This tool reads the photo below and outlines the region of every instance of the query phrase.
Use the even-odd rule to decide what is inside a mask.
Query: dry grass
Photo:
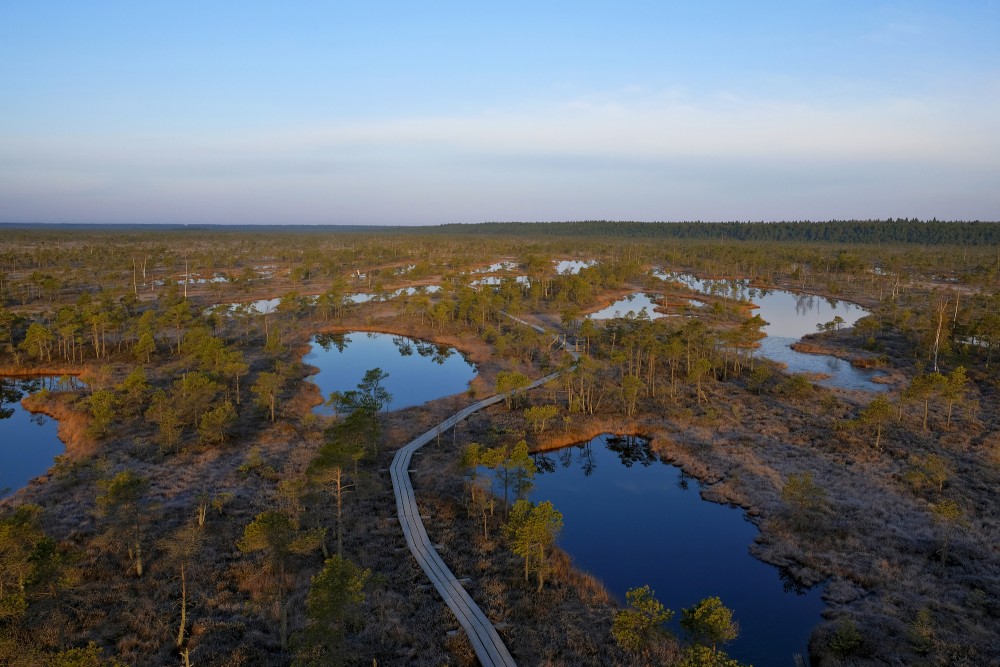
[[[994,491],[1000,484],[1000,440],[996,435],[1000,409],[987,384],[986,395],[972,398],[980,405],[978,412],[966,411],[947,427],[943,406],[932,406],[930,432],[921,432],[915,406],[902,422],[885,429],[883,451],[873,450],[867,432],[843,427],[870,395],[817,388],[802,396],[745,393],[731,383],[711,384],[709,402],[682,410],[659,407],[633,419],[575,416],[568,429],[555,428],[532,440],[532,451],[546,451],[585,441],[604,432],[645,435],[660,455],[706,485],[701,494],[708,500],[742,506],[762,531],[751,551],[759,558],[782,568],[802,585],[825,584],[826,621],[816,628],[811,641],[811,659],[815,665],[915,663],[932,655],[937,664],[993,664],[1000,659],[1000,646],[994,641],[1000,622],[1000,557],[994,546],[1000,541],[1000,501]],[[781,500],[781,491],[790,474],[810,472],[827,493],[828,508],[810,527],[796,527]],[[943,491],[915,493],[905,479],[912,455],[934,452],[947,460],[951,473]],[[967,523],[951,532],[948,564],[941,564],[944,528],[933,519],[932,505],[944,497],[958,499]],[[832,653],[828,645],[841,617],[851,619],[860,629],[862,642],[846,663]],[[910,637],[920,609],[929,609],[933,638],[927,654]],[[518,414],[497,413],[494,418],[512,438],[528,429]],[[578,576],[573,585],[582,600],[585,583]]]
[[[20,403],[28,412],[43,414],[58,421],[57,434],[66,447],[67,454],[74,459],[81,459],[95,454],[98,450],[98,443],[86,433],[91,417],[74,406],[77,396],[73,393],[51,392],[40,392],[25,396]]]
[[[828,619],[811,639],[813,664],[900,664],[931,660],[917,653],[907,635],[922,609],[929,609],[933,630],[932,658],[939,664],[989,664],[997,661],[996,628],[1000,626],[1000,509],[995,491],[1000,483],[997,394],[983,391],[979,422],[962,418],[954,429],[944,431],[942,415],[932,414],[932,433],[922,434],[910,423],[890,428],[883,453],[872,450],[862,432],[836,429],[867,398],[819,389],[807,396],[751,395],[733,382],[709,385],[710,403],[650,403],[637,418],[574,416],[569,425],[554,424],[546,434],[529,437],[536,452],[578,443],[606,431],[650,436],[658,452],[706,484],[705,497],[745,507],[762,531],[754,555],[784,568],[803,584],[824,580]],[[222,514],[210,513],[205,547],[191,581],[191,658],[196,664],[237,665],[287,664],[292,658],[278,647],[272,610],[265,604],[257,559],[240,554],[235,545],[255,514],[280,505],[275,479],[298,477],[321,441],[322,420],[307,416],[320,397],[313,385],[303,383],[282,402],[283,421],[269,426],[244,405],[235,438],[218,448],[192,446],[168,457],[160,453],[143,424],[85,450],[85,417],[68,406],[56,416],[81,456],[56,470],[47,482],[22,490],[16,500],[43,504],[45,529],[79,554],[78,568],[87,575],[69,597],[67,628],[75,644],[93,639],[130,665],[172,664],[178,660],[172,643],[177,619],[177,578],[155,542],[192,519],[198,493],[233,494]],[[523,438],[529,431],[521,415],[497,407],[464,423],[456,436],[448,432],[415,460],[418,500],[429,513],[428,530],[457,575],[470,577],[469,591],[494,621],[509,623],[501,633],[522,665],[634,664],[613,645],[609,632],[615,602],[596,578],[573,569],[569,556],[556,552],[552,578],[540,595],[523,579],[521,565],[496,536],[481,538],[479,524],[463,509],[461,480],[452,467],[460,446],[474,440],[490,444]],[[405,549],[386,473],[393,449],[473,400],[462,394],[388,416],[385,449],[377,459],[363,462],[368,480],[348,497],[345,509],[346,556],[374,572],[363,611],[368,625],[351,635],[348,645],[355,662],[416,665],[470,664],[468,641],[445,634],[458,625]],[[105,548],[108,521],[96,512],[97,481],[129,468],[151,480],[145,507],[149,570],[141,580],[131,576]],[[945,455],[954,471],[945,493],[960,500],[970,525],[954,533],[948,562],[940,565],[941,530],[929,513],[931,498],[916,496],[902,478],[912,454],[931,452]],[[418,337],[457,347],[480,367],[473,393],[488,396],[501,364],[491,358],[488,346],[472,333],[434,333],[400,319],[393,305],[378,304],[327,330],[376,330]],[[806,531],[791,526],[779,494],[789,474],[808,470],[828,493],[830,510]],[[838,662],[825,647],[838,619],[853,618],[862,632],[862,649],[847,661]],[[322,558],[316,554],[296,560],[292,580],[292,630],[302,626],[304,596]],[[249,448],[257,448],[275,476],[239,472]],[[327,529],[334,525],[328,507],[308,508]],[[53,640],[40,623],[36,640],[51,648]],[[301,351],[309,334],[302,324],[293,349]],[[548,403],[559,399],[544,388]],[[658,658],[670,661],[670,646]],[[550,313],[538,321],[558,322]]]

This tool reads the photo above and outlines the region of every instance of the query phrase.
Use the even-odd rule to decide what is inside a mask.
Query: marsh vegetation
[[[472,401],[561,368],[561,378],[473,416],[426,447],[413,465],[414,486],[431,538],[523,664],[632,664],[707,659],[732,649],[722,608],[737,607],[709,578],[699,600],[670,600],[664,587],[629,595],[575,566],[573,549],[552,548],[570,509],[531,495],[524,454],[554,451],[605,433],[642,434],[656,457],[679,467],[708,501],[738,506],[754,524],[743,548],[802,587],[822,584],[823,611],[809,635],[808,656],[813,665],[912,663],[981,665],[1000,660],[995,638],[1000,621],[997,484],[1000,480],[1000,415],[997,411],[998,263],[992,228],[902,222],[740,229],[720,239],[723,227],[634,228],[610,223],[382,231],[170,230],[6,228],[0,244],[0,375],[80,376],[82,387],[35,392],[24,407],[59,418],[66,451],[30,485],[17,480],[0,506],[0,661],[23,666],[90,656],[130,664],[473,664],[474,657],[456,622],[405,549],[386,469],[395,449]],[[315,411],[335,389],[311,383],[310,348],[356,330],[427,342],[428,355],[472,362],[477,372],[429,400],[391,408],[367,372],[337,387],[331,415]],[[836,312],[796,345],[881,378],[882,394],[867,385],[831,386],[768,358],[765,321],[737,294],[697,290],[656,273],[732,281],[758,291],[855,304],[859,320]],[[637,291],[650,294],[666,315],[654,320],[635,313],[600,321],[585,316]],[[471,445],[509,473],[507,502],[483,488],[468,464]],[[547,336],[507,315],[553,330],[582,356],[576,364]],[[672,634],[661,633],[659,599],[676,613]]]

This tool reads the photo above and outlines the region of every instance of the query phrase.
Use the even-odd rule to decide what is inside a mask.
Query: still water
[[[666,316],[654,310],[657,304],[649,294],[639,292],[631,294],[615,302],[603,309],[590,314],[588,317],[595,320],[603,320],[631,315],[638,316],[643,309],[650,320]]]
[[[441,290],[439,285],[421,285],[420,286],[406,287],[380,293],[363,292],[357,293],[350,293],[343,296],[344,302],[356,304],[366,303],[374,301],[389,300],[404,296],[412,296],[416,294],[432,294]],[[276,298],[262,299],[249,302],[226,304],[230,313],[234,312],[237,308],[242,307],[249,310],[254,314],[270,314],[275,313],[283,298],[277,296]],[[305,296],[301,298],[308,304],[316,304],[318,296]]]
[[[486,267],[478,268],[471,272],[480,274],[512,271],[518,267],[517,263],[510,261],[501,261],[492,264]]]
[[[578,274],[582,269],[591,267],[597,264],[596,260],[554,260],[556,272],[561,275],[569,275]]]
[[[758,354],[786,365],[788,373],[821,374],[831,376],[817,383],[838,388],[874,392],[886,391],[889,387],[872,382],[873,377],[880,375],[877,371],[856,368],[847,361],[828,355],[807,354],[795,351],[790,346],[807,334],[817,332],[817,326],[832,322],[837,316],[843,320],[842,327],[849,327],[870,313],[856,304],[807,294],[794,293],[784,290],[766,290],[750,287],[747,280],[702,280],[688,274],[672,274],[655,272],[660,279],[677,281],[700,293],[725,297],[759,306],[751,312],[760,315],[768,324],[761,330],[768,335],[761,343]]]
[[[464,359],[458,351],[451,347],[391,334],[367,332],[350,332],[339,334],[319,334],[310,341],[311,350],[303,358],[303,362],[321,369],[309,379],[319,387],[325,400],[331,392],[355,390],[368,370],[377,367],[390,374],[382,384],[393,396],[386,409],[397,410],[466,391],[476,372],[475,366]],[[320,405],[315,411],[328,414],[330,409]]]
[[[22,398],[43,388],[54,390],[74,389],[77,385],[76,381],[68,380],[64,384],[58,377],[14,378],[0,377],[0,497],[4,497],[26,485],[29,480],[45,473],[53,464],[54,458],[65,451],[64,445],[57,436],[57,421],[46,416],[28,412],[19,404]]]
[[[795,652],[806,656],[809,633],[819,621],[823,604],[819,587],[804,591],[797,589],[775,568],[752,557],[747,550],[759,532],[740,509],[709,502],[700,498],[697,482],[683,476],[678,468],[661,462],[644,439],[602,435],[587,443],[535,456],[540,470],[529,497],[536,502],[550,500],[565,518],[558,542],[580,568],[596,575],[623,604],[627,589],[649,584],[659,600],[677,614],[669,629],[680,637],[679,612],[707,597],[718,596],[733,611],[741,629],[739,638],[724,648],[731,656],[759,667],[792,665]]]

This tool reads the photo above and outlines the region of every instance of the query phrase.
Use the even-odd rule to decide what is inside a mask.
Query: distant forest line
[[[201,232],[209,234],[244,233],[290,233],[431,234],[488,236],[589,238],[727,240],[753,242],[791,242],[845,244],[893,244],[979,246],[1000,246],[1000,221],[927,221],[900,218],[881,220],[852,220],[772,222],[647,222],[598,220],[554,222],[506,222],[460,223],[429,226],[369,225],[269,225],[87,224],[0,223],[0,231],[64,232],[81,231],[122,232]]]
[[[662,222],[592,221],[538,223],[522,222],[500,222],[442,225],[427,230],[458,234],[537,236],[642,238],[647,239],[692,239],[764,242],[819,242],[851,244],[1000,245],[1000,223],[977,221],[923,221],[915,219],[889,219],[884,220],[808,222]]]

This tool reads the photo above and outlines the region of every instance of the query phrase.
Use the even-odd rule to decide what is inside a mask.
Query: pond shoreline
[[[639,437],[647,440],[652,450],[667,464],[675,467],[701,485],[700,496],[706,501],[744,511],[746,520],[754,524],[763,535],[762,516],[767,512],[762,503],[754,503],[751,498],[737,499],[725,492],[725,483],[733,480],[731,475],[714,473],[705,465],[698,462],[683,451],[683,446],[663,433],[642,427],[638,421],[623,422],[608,420],[589,422],[584,429],[576,429],[570,433],[556,435],[531,447],[529,454],[545,454],[587,443],[606,433],[627,437]],[[751,549],[751,553],[756,559],[790,575],[799,584],[810,588],[827,579],[810,568],[793,565],[774,554],[762,549]],[[755,545],[747,544],[748,549]]]
[[[322,403],[331,391],[344,392],[353,391],[371,369],[379,368],[386,374],[383,386],[389,393],[384,407],[387,412],[396,412],[437,400],[476,395],[471,383],[478,377],[478,367],[465,350],[448,343],[436,342],[428,338],[365,328],[349,327],[333,333],[339,335],[337,339],[323,340],[324,332],[313,333],[306,344],[296,350],[304,349],[301,362],[302,379],[316,388],[309,391],[314,415],[328,415],[331,411]]]
[[[882,385],[901,385],[905,379],[902,373],[891,367],[876,353],[859,351],[856,346],[846,339],[849,335],[849,331],[836,334],[824,334],[822,339],[817,338],[818,334],[808,334],[789,346],[795,351],[804,354],[828,356],[846,361],[854,368],[873,371],[877,373],[869,378],[872,383]]]
[[[67,376],[80,378],[85,381],[91,370],[90,366],[51,366],[29,367],[21,365],[10,367],[0,367],[0,377],[20,379],[28,379],[36,377],[56,377]]]
[[[92,455],[97,451],[96,442],[85,433],[91,419],[85,413],[75,409],[70,404],[74,397],[73,392],[51,392],[46,396],[40,396],[38,391],[24,397],[20,402],[23,408],[33,414],[41,414],[51,418],[57,422],[57,435],[65,447],[65,454],[73,458],[80,458]]]
[[[28,477],[18,476],[17,483],[6,489],[6,495],[0,502],[4,503],[15,497],[22,491],[31,486],[44,483],[51,478],[54,468],[59,460],[80,460],[97,452],[96,442],[86,433],[90,420],[89,416],[72,405],[78,397],[76,392],[39,387],[9,405],[18,405],[22,411],[19,417],[16,413],[11,415],[18,421],[27,418],[37,422],[39,415],[52,419],[52,431],[47,431],[43,440],[39,441],[40,451],[47,453],[45,458],[33,458],[21,459],[14,454],[13,467]],[[33,373],[29,375],[2,375],[3,381],[24,382],[36,378],[51,378],[56,376],[50,374]],[[15,426],[15,436],[19,427]],[[32,465],[24,465],[31,460]],[[36,444],[29,441],[26,445]]]
[[[377,333],[407,337],[416,340],[422,340],[441,345],[447,345],[454,348],[470,363],[474,365],[476,373],[469,385],[476,395],[483,396],[488,395],[492,392],[499,367],[491,357],[488,346],[478,338],[463,338],[452,334],[436,332],[427,330],[419,331],[417,327],[405,325],[401,326],[386,322],[381,322],[377,325],[357,324],[330,324],[318,328],[302,343],[295,348],[308,377],[320,372],[318,368],[304,361],[304,357],[311,351],[311,341],[318,334]]]
[[[700,478],[689,473],[706,473],[672,459],[662,441],[637,432],[649,428],[626,431],[603,432],[554,451],[563,452],[548,459],[555,469],[537,478],[531,499],[550,500],[565,511],[568,531],[571,517],[574,527],[559,544],[581,568],[604,583],[620,601],[628,588],[647,583],[664,596],[660,598],[667,606],[686,605],[709,595],[718,595],[744,617],[747,632],[733,647],[753,664],[776,664],[778,653],[785,659],[797,652],[805,655],[811,634],[829,606],[822,585],[826,577],[814,577],[786,562],[773,562],[757,549],[763,529],[758,513],[722,493],[713,493],[711,487],[722,481],[710,475]],[[785,619],[789,634],[783,638],[775,637],[773,627],[758,621],[763,614]],[[615,546],[609,548],[584,539],[585,528],[611,534]],[[676,559],[677,575],[662,568],[663,559]],[[593,486],[585,492],[580,485],[593,474]],[[620,440],[624,444],[622,451],[611,445]],[[688,559],[695,554],[704,554],[704,558]],[[579,467],[588,461],[595,468]]]

